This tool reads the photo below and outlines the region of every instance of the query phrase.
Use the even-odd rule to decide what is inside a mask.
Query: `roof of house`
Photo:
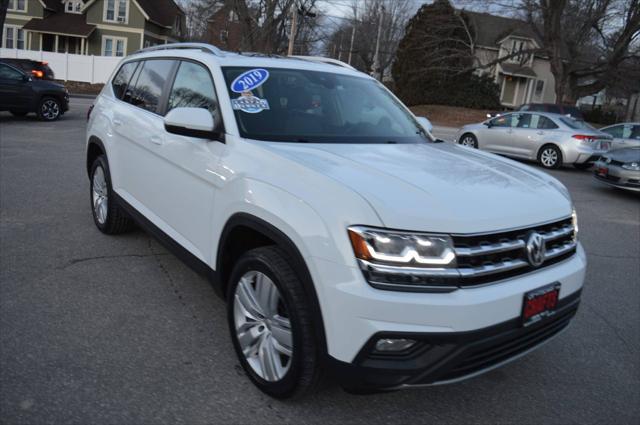
[[[539,41],[539,37],[536,34],[531,25],[527,22],[517,19],[470,11],[464,11],[475,31],[476,37],[476,41],[479,46],[492,47],[497,47],[500,41],[511,35],[529,38]]]
[[[95,25],[86,24],[85,15],[68,13],[55,13],[42,19],[38,18],[33,18],[24,25],[23,29],[39,32],[55,33],[59,34],[79,36],[85,37],[91,34],[96,27]]]
[[[162,26],[171,27],[175,24],[176,15],[184,13],[180,7],[176,4],[174,0],[136,0],[137,2],[149,17],[150,20]]]
[[[63,4],[61,0],[40,0],[41,3],[43,3],[44,7],[51,10],[56,11],[63,10]]]

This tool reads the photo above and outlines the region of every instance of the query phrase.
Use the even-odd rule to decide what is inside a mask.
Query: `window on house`
[[[535,87],[534,94],[537,99],[541,99],[543,95],[544,89],[544,80],[537,80],[536,83]]]
[[[127,22],[127,0],[107,0],[105,3],[105,13],[104,20],[114,22]]]
[[[228,41],[228,31],[226,30],[221,30],[220,33],[220,42],[225,43]]]
[[[22,12],[26,11],[26,0],[9,0],[8,3],[8,11],[22,11]]]
[[[103,56],[114,56],[121,57],[125,56],[126,44],[126,39],[117,37],[103,37]]]
[[[0,40],[0,46],[10,49],[25,49],[25,32],[20,28],[15,26],[11,26],[5,25],[2,38]]]
[[[79,1],[69,1],[66,3],[66,7],[65,9],[67,13],[81,13],[81,9],[82,3]]]

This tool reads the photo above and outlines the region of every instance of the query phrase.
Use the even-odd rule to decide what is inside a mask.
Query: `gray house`
[[[526,103],[555,103],[556,99],[555,90],[555,80],[550,68],[549,59],[539,54],[524,53],[513,57],[482,71],[492,76],[501,89],[500,98],[501,104],[506,107],[515,108]],[[476,56],[480,64],[488,64],[499,58],[540,46],[539,40],[530,25],[526,22],[515,19],[475,12],[465,11],[476,36]]]
[[[178,41],[185,27],[185,14],[173,0],[9,0],[7,15],[0,42],[0,47],[90,55],[115,56],[124,56],[144,47]]]

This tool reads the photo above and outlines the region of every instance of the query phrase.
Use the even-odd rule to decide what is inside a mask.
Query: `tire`
[[[101,232],[112,235],[127,232],[133,227],[133,222],[126,212],[118,205],[115,199],[111,183],[108,161],[104,155],[101,155],[96,158],[91,167],[90,182],[90,196],[92,213],[95,224]]]
[[[21,111],[11,110],[10,113],[15,116],[18,117],[22,117],[26,116],[28,112],[26,111]]]
[[[584,163],[580,164],[576,163],[572,165],[579,170],[587,170],[593,166],[593,163]]]
[[[234,347],[240,363],[251,380],[261,391],[275,398],[296,398],[314,391],[320,382],[321,371],[319,346],[312,322],[311,309],[303,290],[303,286],[283,252],[274,245],[251,250],[243,255],[234,266],[230,279],[227,293],[228,323]]]
[[[59,119],[62,114],[62,108],[60,102],[56,98],[50,97],[45,97],[39,102],[37,114],[39,119],[43,121],[54,121]]]
[[[556,146],[552,145],[544,145],[540,150],[538,154],[538,161],[544,168],[551,169],[557,169],[561,167],[562,163],[562,154],[560,150]]]
[[[477,149],[478,148],[478,144],[477,137],[474,135],[470,133],[465,133],[460,137],[459,144],[463,146],[466,146]]]

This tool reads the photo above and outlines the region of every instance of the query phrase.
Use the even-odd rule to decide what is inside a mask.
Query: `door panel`
[[[509,152],[506,149],[510,142],[512,133],[512,129],[511,127],[514,114],[505,114],[490,121],[492,125],[485,130],[483,130],[483,134],[482,141],[479,142],[482,148],[489,151],[504,154]]]
[[[0,107],[4,108],[27,109],[31,106],[31,101],[33,93],[31,83],[32,82],[23,80],[24,74],[6,65],[0,64]]]

